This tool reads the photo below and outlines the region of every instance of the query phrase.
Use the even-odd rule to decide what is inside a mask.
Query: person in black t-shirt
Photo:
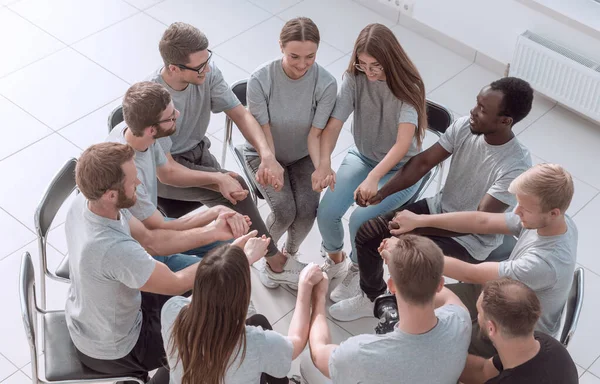
[[[541,332],[533,332],[541,312],[540,302],[534,291],[521,282],[506,277],[486,283],[477,302],[479,330],[479,337],[490,340],[499,353],[488,360],[478,356],[469,355],[460,380],[463,384],[493,384],[548,383],[575,384],[579,382],[576,367],[568,352],[561,343],[552,337]]]

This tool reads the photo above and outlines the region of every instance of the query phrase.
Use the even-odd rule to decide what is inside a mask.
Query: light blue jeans
[[[320,203],[317,214],[317,220],[322,239],[323,248],[329,253],[337,252],[343,249],[344,232],[341,219],[354,202],[354,192],[378,163],[360,154],[356,147],[351,147],[336,174],[336,180],[335,191],[328,189]],[[357,264],[357,258],[354,240],[359,228],[364,222],[402,206],[414,195],[422,181],[420,181],[412,186],[387,197],[379,204],[366,207],[357,207],[351,215],[349,225],[352,252],[350,256],[353,262]],[[384,176],[379,183],[379,189],[388,181],[404,163],[400,163]]]
[[[185,252],[168,256],[153,256],[156,260],[165,264],[172,272],[176,272],[196,263],[200,262],[203,256],[213,249],[219,246],[231,242],[224,242],[219,241],[189,250]],[[166,221],[175,220],[172,218],[165,218]]]

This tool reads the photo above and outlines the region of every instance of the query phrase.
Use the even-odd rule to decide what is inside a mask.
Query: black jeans
[[[264,235],[271,237],[262,218],[257,208],[249,194],[247,198],[236,203],[236,205],[231,204],[220,192],[198,187],[181,188],[163,184],[158,181],[158,196],[175,200],[190,201],[198,201],[209,207],[220,205],[226,206],[243,215],[249,216],[252,222],[251,230],[257,229],[259,236]],[[209,149],[211,144],[209,139],[206,136],[198,145],[189,151],[178,154],[172,154],[174,160],[180,164],[190,169],[208,172],[228,172],[222,169],[217,160],[210,152]],[[278,252],[277,243],[272,239],[268,247],[266,257],[273,256]],[[237,179],[243,188],[248,190],[248,186],[243,178],[240,175]]]
[[[407,210],[417,214],[430,214],[426,200],[423,199],[416,202],[365,222],[358,231],[355,240],[360,276],[360,286],[362,290],[371,301],[386,291],[387,287],[386,283],[383,279],[383,261],[377,249],[383,240],[392,236],[388,227],[388,223],[392,220],[396,213],[403,210]],[[464,248],[451,237],[437,236],[427,236],[439,246],[445,255],[454,257],[471,263],[476,262]]]
[[[143,317],[141,331],[137,342],[132,350],[125,356],[119,359],[111,360],[94,359],[77,350],[80,361],[86,366],[94,371],[121,376],[129,376],[139,378],[146,382],[154,384],[169,384],[169,376],[168,365],[162,339],[160,318],[162,306],[171,296],[142,292],[141,308]],[[148,372],[158,368],[156,374],[148,382]]]
[[[257,314],[252,316],[246,320],[246,325],[255,326],[259,326],[266,330],[272,330],[272,326],[266,318],[266,317],[260,314]],[[262,373],[260,384],[288,384],[289,382],[287,377],[280,378],[276,378],[269,375]]]

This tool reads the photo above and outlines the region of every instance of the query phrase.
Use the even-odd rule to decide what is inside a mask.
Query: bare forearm
[[[315,346],[324,346],[331,343],[331,338],[326,318],[326,311],[325,307],[326,303],[325,298],[318,297],[320,298],[313,298],[312,314],[310,324],[310,331],[309,342],[312,349]]]
[[[340,134],[344,122],[331,117],[327,125],[324,129],[320,138],[319,163],[320,166],[326,165],[330,166],[331,162],[331,154],[332,154]]]
[[[202,187],[213,190],[214,187],[218,189],[217,185],[220,179],[223,175],[219,172],[211,172],[195,170],[190,169],[176,162],[172,167],[170,171],[162,175],[159,174],[159,179],[162,183],[182,188],[193,187]]]
[[[174,220],[165,221],[165,225],[164,229],[170,229],[179,231],[202,227],[206,226],[215,220],[218,216],[218,212],[213,207],[205,211],[200,212],[193,215],[187,215]]]
[[[444,275],[451,278],[467,283],[476,284],[484,284],[489,281],[497,279],[500,277],[499,272],[499,263],[490,261],[488,262],[483,262],[479,264],[472,264],[458,260],[448,256],[445,256],[444,271]]]
[[[391,170],[402,160],[408,151],[410,143],[396,142],[388,152],[386,155],[372,171],[368,175],[375,177],[379,180],[385,176]]]
[[[313,164],[315,168],[318,168],[320,161],[320,149],[321,135],[318,136],[309,134],[307,141],[309,155]]]
[[[273,154],[275,153],[275,149],[273,137],[271,131],[270,124],[266,124],[260,127],[262,128],[267,143]]]
[[[432,167],[422,160],[421,156],[414,156],[404,166],[400,168],[384,186],[379,190],[383,198],[405,189],[413,185],[421,179]]]
[[[306,345],[309,334],[310,310],[310,300],[311,292],[306,292],[300,287],[297,298],[294,312],[288,332],[288,336],[292,341],[294,349],[293,352],[293,359],[300,355]]]
[[[485,358],[478,356],[472,355],[468,355],[465,367],[460,377],[460,382],[466,384],[481,384],[494,377],[494,372],[486,373],[484,368],[487,363],[490,363]]]
[[[164,229],[159,229],[151,230],[148,237],[142,246],[153,256],[165,256],[180,253],[218,241],[218,236],[213,228],[202,227],[179,231]]]
[[[240,130],[242,134],[256,150],[261,158],[265,156],[274,156],[274,152],[271,148],[266,138],[263,130],[261,127],[251,114],[241,106],[237,106],[243,109],[243,111],[238,111],[230,116]]]
[[[454,212],[441,214],[427,215],[420,215],[418,218],[418,228],[424,228],[431,227],[459,233],[490,233],[487,228],[489,213],[474,211],[469,212]]]

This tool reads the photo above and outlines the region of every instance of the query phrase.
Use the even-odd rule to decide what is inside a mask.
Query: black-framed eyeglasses
[[[209,55],[208,59],[197,68],[192,68],[182,64],[173,64],[179,68],[197,72],[199,75],[203,73],[206,67],[209,63],[212,57],[212,51],[207,49],[209,53]]]
[[[176,117],[176,111],[175,109],[173,113],[169,118],[162,120],[161,120],[154,124],[156,126],[160,125],[160,124],[169,122],[176,123],[177,118]]]

